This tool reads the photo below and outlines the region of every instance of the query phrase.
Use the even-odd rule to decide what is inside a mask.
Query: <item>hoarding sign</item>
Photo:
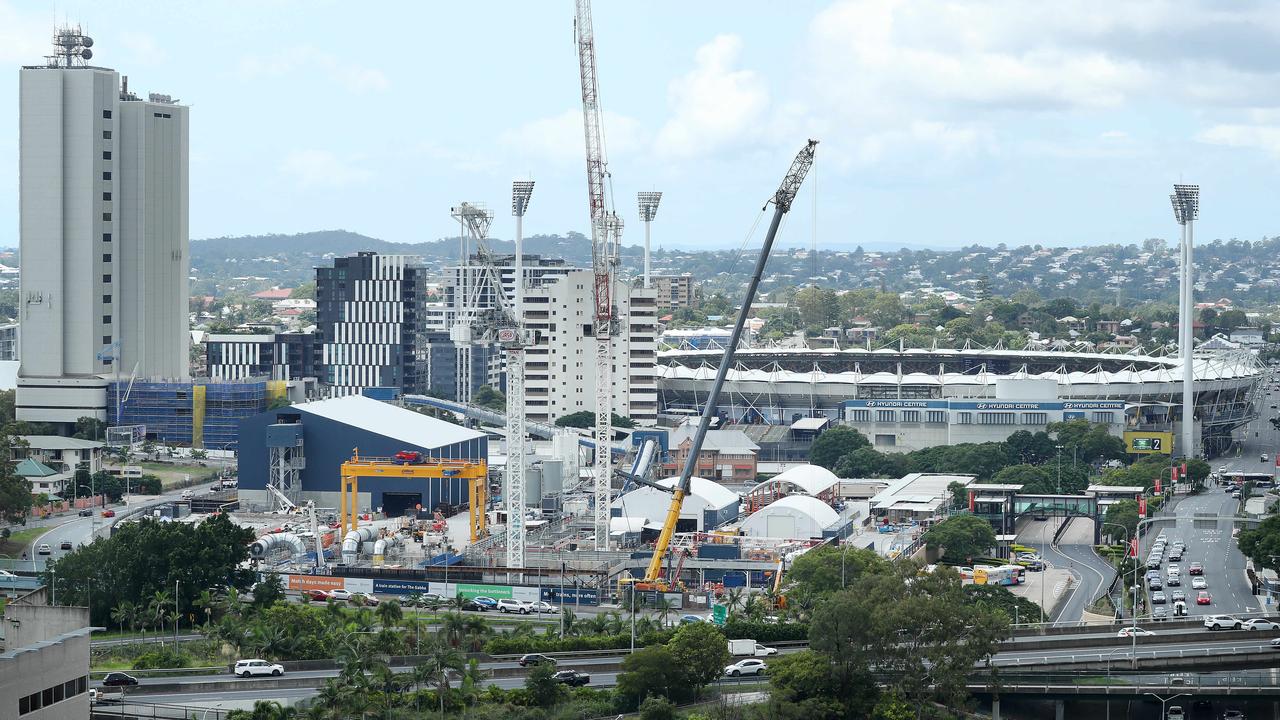
[[[1124,436],[1126,452],[1134,454],[1154,454],[1161,453],[1168,454],[1172,452],[1173,446],[1173,437],[1171,432],[1125,431]]]
[[[329,591],[337,589],[345,589],[345,578],[340,577],[301,575],[292,575],[287,575],[287,583],[286,588],[291,591],[305,591],[318,590]]]

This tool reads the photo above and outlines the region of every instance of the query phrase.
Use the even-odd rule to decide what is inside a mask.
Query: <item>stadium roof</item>
[[[455,424],[360,395],[352,395],[343,397],[293,405],[295,410],[357,427],[419,447],[432,448],[445,446],[486,437],[484,433],[477,432]]]

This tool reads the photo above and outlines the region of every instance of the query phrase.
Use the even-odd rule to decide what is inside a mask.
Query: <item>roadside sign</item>
[[[715,604],[712,609],[712,616],[711,620],[713,624],[723,626],[727,621],[727,606],[720,604]]]

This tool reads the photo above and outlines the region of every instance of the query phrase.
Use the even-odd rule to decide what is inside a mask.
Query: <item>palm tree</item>
[[[458,612],[444,614],[441,624],[441,633],[447,640],[450,646],[456,648],[460,646],[467,633],[468,625],[467,618]]]
[[[487,638],[493,634],[493,630],[487,621],[479,617],[471,616],[464,619],[468,647],[474,652],[482,649]]]
[[[137,614],[136,607],[131,601],[123,600],[114,607],[111,612],[111,619],[119,623],[122,635],[124,632],[124,626],[127,621],[130,624],[131,628],[136,621]]]
[[[193,606],[202,609],[205,617],[205,625],[207,626],[212,623],[212,618],[215,608],[219,605],[219,601],[213,593],[206,589],[202,591],[192,602]]]
[[[572,609],[566,607],[562,607],[563,622],[563,636],[571,636],[575,635],[577,631],[574,626],[577,616]]]
[[[744,605],[744,592],[742,588],[733,587],[727,590],[724,596],[728,614],[735,614],[737,609]]]
[[[422,681],[432,680],[437,683],[437,693],[443,707],[444,697],[450,688],[448,674],[452,670],[460,672],[464,669],[464,656],[456,649],[444,644],[434,644],[428,651],[424,662],[415,668],[414,676],[417,681],[420,677]]]
[[[480,669],[479,660],[472,658],[467,661],[460,680],[460,689],[464,704],[469,707],[478,699],[484,682],[487,677],[484,671]]]
[[[167,591],[163,590],[157,590],[153,594],[148,606],[148,615],[157,621],[161,635],[163,635],[165,621],[169,616],[173,603]]]
[[[375,613],[382,627],[388,629],[397,627],[403,616],[403,612],[399,603],[393,600],[389,600],[381,603],[377,606]]]
[[[660,624],[664,628],[667,624],[667,619],[674,610],[674,604],[661,594],[657,594],[652,606],[658,616]]]

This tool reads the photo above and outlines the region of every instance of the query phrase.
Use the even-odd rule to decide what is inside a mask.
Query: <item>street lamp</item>
[[[1054,446],[1057,450],[1057,494],[1062,495],[1061,476],[1061,452],[1064,446],[1060,444]]]

